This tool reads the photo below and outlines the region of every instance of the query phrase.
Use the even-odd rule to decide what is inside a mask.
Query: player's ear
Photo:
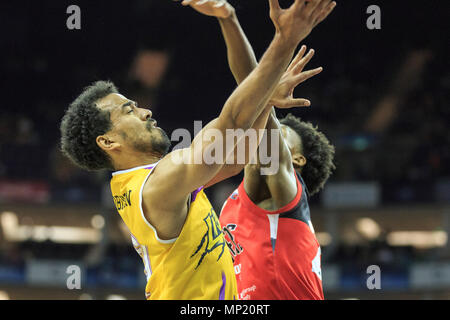
[[[96,142],[99,147],[104,151],[106,152],[110,152],[116,150],[121,147],[120,143],[117,142],[107,135],[101,135],[96,138]]]
[[[305,157],[302,154],[298,153],[297,153],[292,155],[292,160],[294,167],[294,168],[299,169],[303,167],[306,163],[307,162]]]

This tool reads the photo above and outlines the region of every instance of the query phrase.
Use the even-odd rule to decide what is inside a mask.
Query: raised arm
[[[257,65],[257,61],[253,49],[240,25],[234,8],[225,0],[205,0],[201,1],[185,0],[182,4],[186,6],[189,5],[200,13],[218,18],[222,32],[226,45],[228,62],[235,79],[239,85]],[[258,133],[258,142],[260,139],[259,130],[265,128],[271,110],[270,106],[274,105],[285,108],[299,106],[307,106],[311,103],[305,99],[295,99],[290,95],[284,93],[286,85],[291,86],[297,80],[287,73],[283,77],[282,81],[278,85],[275,95],[270,103],[253,124],[252,129]],[[237,174],[241,172],[245,165],[241,163],[239,164],[235,161],[230,161],[234,164],[225,164],[219,172],[205,187],[208,187]],[[326,1],[321,7],[321,18],[315,22],[315,26],[326,17],[334,9],[334,3],[330,2],[327,5]],[[252,155],[254,155],[257,149],[257,145],[249,145],[248,148],[238,148],[245,151],[245,163],[247,163]],[[230,156],[231,159],[237,159],[237,150],[235,150],[235,154]],[[296,65],[300,59],[293,60],[292,66]],[[303,48],[299,54],[303,55],[306,48]],[[287,88],[292,91],[295,86]],[[293,76],[298,78],[298,74]]]
[[[276,117],[275,108],[269,106],[274,105],[283,108],[289,108],[293,106],[308,106],[312,103],[306,99],[293,97],[293,91],[299,84],[320,73],[324,69],[321,67],[310,70],[302,71],[314,54],[314,50],[311,49],[305,57],[306,46],[302,46],[298,53],[291,63],[286,71],[283,75],[269,102],[268,106],[258,119],[255,122],[252,129],[259,133],[261,129],[266,129],[268,136],[267,142],[271,141],[271,135],[270,130],[275,130],[279,132],[278,120]],[[258,154],[258,145],[250,145],[245,149],[241,147],[240,150],[245,150],[245,164],[238,164],[236,160],[229,164],[225,164],[220,171],[205,187],[211,186],[230,177],[239,174],[246,166],[246,183],[254,181],[251,185],[257,186],[264,182],[260,180],[265,178],[261,176],[261,167],[257,157],[258,162],[254,165],[246,165],[251,157]],[[281,169],[286,169],[286,165],[290,165],[290,155],[289,150],[286,151],[284,142],[282,136],[278,135],[280,149],[278,153],[281,166]],[[237,151],[240,147],[236,147],[235,154],[229,157],[237,160]],[[258,143],[262,137],[258,135]],[[255,173],[249,176],[249,172]]]
[[[297,184],[290,150],[281,132],[281,126],[274,109],[273,109],[267,122],[267,129],[268,141],[271,141],[270,136],[276,132],[278,141],[277,146],[278,161],[277,170],[274,174],[264,175],[260,173],[263,166],[258,159],[257,164],[250,164],[245,166],[244,175],[244,187],[249,197],[256,203],[263,199],[270,198],[273,200],[271,209],[276,210],[290,203],[295,197],[297,193]],[[303,46],[294,60],[289,67],[284,76],[272,101],[275,105],[282,103],[286,100],[292,99],[293,93],[293,89],[300,83],[321,72],[322,67],[303,72],[304,67],[312,58],[315,52],[312,49],[304,56],[307,47]]]
[[[172,152],[160,161],[144,187],[144,211],[152,216],[150,221],[164,217],[167,223],[184,221],[186,212],[185,207],[188,195],[196,189],[208,183],[220,170],[228,157],[234,150],[229,151],[226,145],[228,133],[226,129],[241,129],[246,130],[252,127],[254,123],[266,107],[299,42],[309,34],[322,11],[317,11],[325,0],[312,0],[306,5],[306,0],[297,0],[287,9],[281,9],[277,0],[269,0],[270,8],[270,16],[275,26],[276,31],[273,40],[258,65],[235,90],[226,102],[219,116],[199,133],[190,147]],[[215,153],[215,159],[219,160],[212,163],[205,163],[203,155]],[[205,139],[204,135],[209,137]]]
[[[252,47],[245,34],[240,24],[234,8],[226,1],[208,0],[203,1],[185,0],[181,3],[185,6],[189,6],[204,15],[216,17],[218,21],[225,41],[227,52],[227,58],[230,69],[238,85],[255,69],[258,63]],[[237,174],[242,171],[244,165],[237,165],[234,160],[232,164],[225,164],[216,176],[204,186],[206,188]],[[255,121],[252,127],[257,132],[265,127],[270,113],[270,109],[266,108]],[[253,145],[248,147],[245,156],[247,164],[249,157],[256,151],[257,147]],[[235,154],[230,156],[231,160],[237,158],[236,149]]]

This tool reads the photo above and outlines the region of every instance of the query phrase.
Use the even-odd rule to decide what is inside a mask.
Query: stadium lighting
[[[49,229],[51,229],[51,233],[50,240],[57,243],[95,243],[99,242],[102,236],[101,232],[98,230],[90,228],[68,227],[53,226]]]
[[[105,220],[103,216],[97,214],[92,217],[91,222],[92,227],[96,229],[102,229],[105,225]]]
[[[1,214],[0,221],[2,229],[4,233],[5,239],[13,241],[17,239],[16,229],[19,223],[18,224],[18,219],[17,215],[13,212],[6,211]]]
[[[389,245],[394,246],[413,246],[417,248],[423,249],[437,247],[443,247],[447,244],[448,238],[447,232],[443,231],[392,231],[387,236],[387,241]]]
[[[25,225],[20,225],[16,214],[12,212],[3,212],[0,217],[0,224],[3,230],[5,238],[8,241],[18,242],[27,240],[40,241],[50,240],[56,243],[97,243],[101,240],[102,234],[98,229],[90,228],[72,227],[33,225],[35,226]]]
[[[380,235],[381,231],[379,226],[377,222],[370,218],[362,218],[357,220],[356,225],[356,229],[365,237],[370,240],[375,239]]]
[[[80,295],[79,300],[93,300],[93,298],[90,294],[84,293]]]
[[[106,298],[106,300],[127,300],[126,297],[122,296],[123,295],[112,294],[110,296],[109,294]]]
[[[34,226],[36,227],[31,227],[32,231],[32,236],[31,238],[35,241],[42,242],[47,240],[51,237],[50,236],[52,230],[49,228],[45,226]],[[22,225],[22,227],[19,227],[20,233],[23,237],[24,239],[23,232],[24,229]]]
[[[321,246],[326,246],[330,244],[332,240],[332,239],[331,235],[327,232],[317,232],[316,235],[316,237],[318,241]]]
[[[0,300],[10,300],[9,294],[5,291],[0,291]]]

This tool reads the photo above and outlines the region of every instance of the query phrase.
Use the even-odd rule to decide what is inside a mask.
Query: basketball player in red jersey
[[[290,114],[279,122],[273,109],[265,129],[275,129],[279,131],[279,168],[275,174],[263,175],[260,161],[256,165],[246,164],[244,172],[244,180],[224,204],[220,219],[228,245],[233,257],[237,279],[239,299],[324,299],[322,286],[320,246],[315,236],[308,205],[308,196],[315,194],[321,189],[333,170],[334,147],[329,143],[325,136],[309,123],[305,123]],[[228,50],[228,56],[231,69],[238,83],[244,80],[248,73],[257,66],[256,58],[244,34],[236,22],[220,20]],[[270,103],[277,106],[293,99],[293,90],[299,83],[320,72],[322,68],[301,72],[315,52],[311,49],[305,57],[306,48],[304,45],[281,79],[276,96],[287,97],[283,100],[271,100]],[[336,3],[331,1],[325,1],[319,4],[313,2],[304,5],[318,5],[315,9],[323,11],[317,23],[323,20],[333,9]],[[242,168],[238,166],[225,166],[217,176],[207,186],[211,185],[227,176],[238,174]],[[205,6],[207,1],[197,1]]]
[[[281,124],[273,113],[266,128],[280,128],[280,159],[278,172],[273,175],[261,175],[261,164],[245,166],[243,181],[227,200],[222,209],[219,220],[223,228],[225,238],[233,256],[238,287],[239,299],[273,300],[277,299],[296,300],[324,300],[322,284],[321,263],[321,250],[312,226],[308,201],[308,197],[319,191],[327,180],[334,168],[333,162],[334,150],[324,135],[311,125],[291,115],[281,120]]]

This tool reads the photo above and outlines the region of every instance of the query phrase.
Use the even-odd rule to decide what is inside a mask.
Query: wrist
[[[235,8],[230,5],[231,4],[226,4],[228,7],[230,12],[229,16],[225,17],[219,17],[218,19],[223,22],[226,21],[235,21],[237,20],[237,16],[236,13]]]
[[[296,48],[300,42],[295,40],[297,39],[293,39],[289,37],[284,36],[283,34],[278,31],[277,31],[274,36],[272,43],[278,47],[282,48],[284,50],[291,51],[295,51]]]

